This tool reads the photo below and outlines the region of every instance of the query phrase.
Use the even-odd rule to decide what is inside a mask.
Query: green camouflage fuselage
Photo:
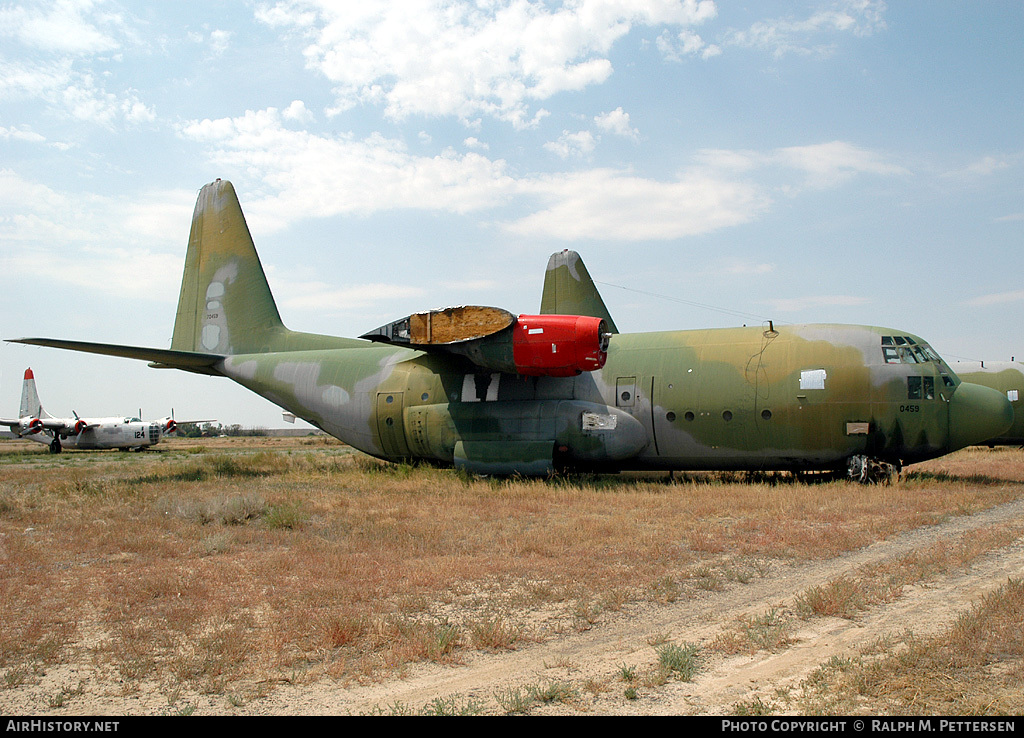
[[[943,362],[885,363],[882,336],[903,335],[924,346],[919,338],[880,328],[839,325],[804,325],[767,330],[747,328],[614,335],[604,369],[566,378],[483,373],[473,364],[409,349],[369,344],[338,349],[230,356],[223,364],[222,373],[364,452],[390,460],[418,458],[463,465],[479,471],[543,471],[555,465],[628,469],[814,469],[840,467],[852,455],[863,454],[894,462],[911,463],[947,453],[963,439],[950,431],[951,400],[960,382]]]

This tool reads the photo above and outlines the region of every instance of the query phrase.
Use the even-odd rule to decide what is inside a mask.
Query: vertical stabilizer
[[[224,354],[249,353],[265,350],[272,335],[284,329],[232,184],[227,181],[218,180],[203,187],[198,198],[193,217],[171,348],[175,350]]]
[[[27,368],[24,374],[23,387],[19,417],[30,417],[41,418],[50,417],[43,409],[40,402],[35,384],[34,375],[31,368]]]
[[[175,351],[229,355],[344,347],[365,344],[348,339],[291,331],[283,325],[233,186],[229,181],[219,179],[201,188],[193,217],[171,347]]]
[[[546,269],[540,313],[545,314],[576,315],[595,317],[605,320],[611,333],[619,333],[595,285],[578,253],[570,250],[564,250],[551,255]]]

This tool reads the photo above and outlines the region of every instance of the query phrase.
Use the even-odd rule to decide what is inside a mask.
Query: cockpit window
[[[912,338],[908,336],[881,336],[881,344],[883,358],[886,364],[897,364],[901,363],[916,364],[933,362],[941,364],[943,360],[926,344],[919,344]]]
[[[952,387],[956,384],[947,365],[941,358],[928,344],[920,343],[909,336],[881,336],[881,348],[883,360],[886,364],[936,364],[943,383],[947,387]],[[922,387],[923,397],[927,395]]]

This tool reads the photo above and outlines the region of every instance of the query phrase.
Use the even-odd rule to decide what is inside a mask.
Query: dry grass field
[[[800,481],[785,475],[616,475],[527,480],[480,479],[450,470],[379,463],[328,438],[171,439],[146,453],[68,451],[56,457],[31,442],[0,441],[0,714],[503,714],[1022,714],[1024,705],[1024,450],[975,448],[910,469],[893,485],[863,486],[843,481]]]

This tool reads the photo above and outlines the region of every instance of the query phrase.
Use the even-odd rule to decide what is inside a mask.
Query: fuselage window
[[[908,400],[932,400],[935,396],[935,386],[934,377],[912,376],[908,378]]]

